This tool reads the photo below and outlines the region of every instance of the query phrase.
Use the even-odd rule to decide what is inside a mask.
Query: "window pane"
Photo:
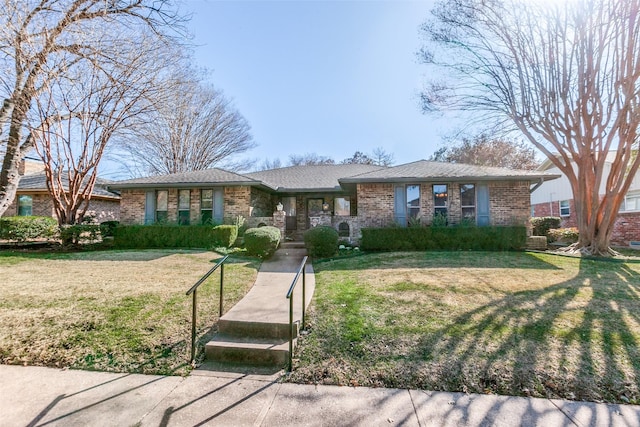
[[[475,184],[465,184],[460,186],[461,198],[461,205],[464,207],[470,207],[475,206]]]
[[[179,190],[179,196],[178,209],[183,210],[189,210],[190,208],[190,190]]]
[[[338,216],[349,216],[350,214],[350,199],[347,197],[339,197],[341,198],[336,198],[334,201],[334,214]]]
[[[570,214],[570,205],[568,200],[563,200],[565,201],[560,201],[560,215],[563,216],[569,216]]]
[[[178,213],[178,224],[183,225],[189,225],[190,221],[190,211],[188,210],[180,210]]]
[[[156,211],[167,211],[168,209],[168,191],[164,190],[162,191],[158,191],[156,195]]]
[[[166,211],[157,211],[156,214],[156,222],[167,222],[168,218],[168,212]]]
[[[441,185],[433,185],[434,202],[434,206],[439,207],[446,208],[448,199],[447,184]]]
[[[18,198],[18,215],[21,216],[31,216],[32,214],[32,196],[24,195],[20,195]]]
[[[212,209],[213,207],[213,190],[209,189],[207,190],[202,190],[201,195],[201,209]]]
[[[407,211],[409,218],[414,218],[418,217],[420,210],[420,190],[418,185],[406,185],[407,207]]]
[[[204,224],[211,224],[212,222],[212,211],[210,210],[202,210],[201,213],[201,223]]]
[[[462,217],[465,219],[470,220],[475,222],[475,207],[463,207],[462,210]]]

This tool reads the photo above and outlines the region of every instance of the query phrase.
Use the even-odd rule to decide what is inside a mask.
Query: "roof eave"
[[[212,182],[208,181],[206,182],[191,182],[169,183],[154,182],[150,183],[112,184],[106,186],[112,189],[151,189],[158,188],[162,189],[167,188],[176,188],[180,189],[189,188],[206,188],[215,187],[238,186],[255,186],[270,191],[275,191],[276,189],[262,182],[254,181],[241,181],[219,182]]]
[[[476,176],[446,177],[435,176],[431,177],[409,177],[387,178],[345,178],[339,180],[341,184],[374,183],[401,183],[424,182],[457,182],[480,181],[538,181],[541,179],[545,181],[556,179],[562,175],[552,175],[546,174],[543,175],[509,176]]]

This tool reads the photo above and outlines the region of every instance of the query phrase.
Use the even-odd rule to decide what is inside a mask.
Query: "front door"
[[[295,195],[290,197],[283,197],[282,199],[283,209],[286,215],[285,220],[285,227],[286,231],[292,231],[297,230],[297,220],[296,203],[296,199]]]

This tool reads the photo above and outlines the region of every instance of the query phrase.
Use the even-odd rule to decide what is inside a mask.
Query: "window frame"
[[[445,183],[445,184],[432,184],[432,190],[434,206],[434,217],[435,219],[438,215],[442,215],[448,222],[449,199],[449,195],[448,193],[449,189],[449,185]],[[444,198],[444,206],[440,206],[436,203],[440,198]],[[445,191],[443,192],[436,192],[436,187],[444,187]],[[445,197],[439,197],[435,194],[445,194]]]
[[[465,184],[460,184],[459,188],[460,192],[461,219],[461,221],[470,220],[475,224],[477,223],[477,200],[476,183],[467,183]],[[463,194],[463,188],[470,186],[473,191],[473,205],[466,205],[462,202],[464,201]],[[473,208],[473,216],[465,215],[465,210],[469,210]]]
[[[415,220],[421,217],[421,196],[422,198],[421,185],[419,184],[406,184],[405,187],[406,214],[408,224],[413,220]],[[410,187],[416,187],[418,196],[417,199],[412,199],[417,201],[417,205],[412,205],[409,203],[413,200],[409,200],[409,193]]]
[[[204,224],[213,223],[213,215],[214,205],[213,207],[214,199],[214,192],[213,188],[206,188],[200,190],[200,215],[201,223]],[[203,208],[205,199],[203,194],[207,191],[211,193],[211,198],[206,200],[210,200],[211,203],[210,208]]]
[[[17,200],[17,216],[32,216],[33,214],[33,197],[32,195],[28,195],[22,194],[24,195],[18,195]],[[21,201],[21,199],[27,200],[28,198],[29,202],[28,206],[23,205]],[[26,213],[22,210],[27,207],[28,207],[28,213]]]
[[[191,189],[178,189],[178,198],[177,209],[178,213],[177,218],[179,225],[190,225],[191,196]],[[183,203],[182,195],[186,193],[187,197],[186,204],[186,208]]]
[[[351,216],[351,197],[349,196],[334,197],[334,216]],[[340,209],[340,204],[338,201],[343,199],[344,203]],[[346,214],[342,212],[347,212]]]
[[[559,211],[560,217],[569,217],[571,214],[570,204],[570,200],[559,200]],[[563,203],[565,203],[566,201],[566,206],[563,207]],[[565,210],[565,213],[563,213],[563,210]]]
[[[156,190],[155,218],[155,223],[166,223],[168,220],[169,190]],[[160,209],[161,205],[160,200],[161,202],[160,196],[162,193],[166,194],[166,198],[164,202],[165,206],[166,204],[165,209]]]

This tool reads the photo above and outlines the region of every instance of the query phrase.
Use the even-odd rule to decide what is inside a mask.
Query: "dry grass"
[[[456,253],[406,253],[376,254],[315,264],[317,283],[315,303],[310,319],[311,333],[301,343],[298,366],[292,377],[292,381],[353,385],[408,387],[457,391],[640,403],[640,264],[631,262],[596,261],[541,254],[460,252]]]
[[[183,374],[189,371],[188,359],[192,300],[184,294],[221,256],[213,252],[149,250],[145,251],[112,251],[63,254],[32,254],[0,252],[0,363],[42,365],[129,372]],[[246,293],[255,280],[258,264],[251,260],[234,260],[225,270],[225,305],[227,310]],[[199,332],[205,335],[217,320],[218,276],[216,272],[201,289],[199,296]]]

